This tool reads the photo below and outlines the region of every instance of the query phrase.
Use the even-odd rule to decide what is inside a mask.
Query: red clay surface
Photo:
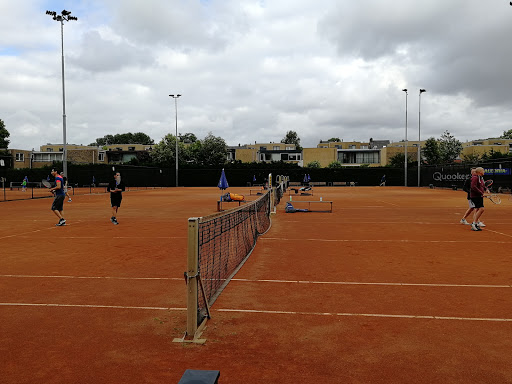
[[[215,213],[219,192],[217,188],[184,188],[126,192],[118,217],[120,226],[111,225],[108,194],[75,196],[72,203],[65,203],[66,227],[56,227],[50,199],[0,202],[0,383],[177,383],[186,369],[208,369],[221,371],[221,383],[512,383],[512,202],[505,198],[500,207],[486,201],[485,229],[477,233],[458,223],[467,207],[464,192],[410,188],[341,187],[316,189],[313,197],[293,197],[294,200],[334,200],[334,213],[284,213],[284,200],[278,207],[271,229],[260,239],[248,261],[212,307],[212,317],[202,337],[207,339],[205,346],[171,342],[185,331],[185,286],[187,218]],[[249,188],[229,188],[233,192],[249,195]]]

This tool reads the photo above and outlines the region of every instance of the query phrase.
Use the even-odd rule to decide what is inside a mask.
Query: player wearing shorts
[[[114,225],[118,225],[117,217],[117,213],[122,201],[122,192],[125,191],[125,187],[121,180],[121,176],[119,172],[114,174],[114,180],[111,181],[107,190],[110,191],[110,195],[112,211],[111,221]]]
[[[481,227],[486,226],[479,220],[484,211],[484,206],[483,197],[486,190],[485,183],[483,179],[484,171],[483,167],[479,167],[475,169],[475,173],[471,179],[470,193],[471,201],[473,202],[475,210],[474,212],[473,221],[471,228],[474,231],[481,231]]]
[[[63,205],[65,197],[64,188],[64,184],[62,176],[60,176],[57,170],[53,169],[51,173],[55,178],[55,187],[48,189],[56,194],[55,195],[51,208],[54,213],[59,219],[59,221],[55,226],[63,226],[67,223],[62,214],[63,209]]]

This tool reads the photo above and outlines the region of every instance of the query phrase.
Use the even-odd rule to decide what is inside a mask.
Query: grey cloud
[[[102,38],[99,32],[92,31],[84,34],[80,47],[80,53],[69,58],[70,63],[87,71],[96,72],[110,72],[119,70],[126,67],[135,66],[146,66],[151,65],[154,61],[150,50],[130,45],[125,42],[115,42],[106,40]]]

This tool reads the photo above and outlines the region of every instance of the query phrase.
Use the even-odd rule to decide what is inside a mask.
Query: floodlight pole
[[[173,98],[175,102],[175,116],[176,136],[176,149],[175,147],[176,153],[176,175],[175,186],[178,187],[178,128],[177,109],[177,99],[182,95],[180,94],[175,95],[171,94],[172,95],[168,95]]]
[[[418,187],[420,187],[420,173],[421,153],[421,137],[420,133],[421,121],[421,94],[427,90],[423,89],[420,89],[419,92],[419,106],[418,113],[419,111],[418,126]]]
[[[67,149],[66,126],[66,119],[65,96],[65,83],[64,60],[64,54],[63,31],[64,20],[65,21],[77,20],[78,17],[70,16],[71,12],[69,11],[63,10],[59,16],[55,11],[46,11],[46,14],[52,16],[54,21],[59,21],[61,25],[61,59],[62,87],[63,115],[63,170],[64,174],[69,180],[69,176],[67,170]]]
[[[406,95],[406,99],[405,120],[405,152],[404,170],[405,168],[404,175],[404,186],[407,187],[408,166],[408,153],[407,155],[408,139],[408,94],[407,89],[403,89],[402,91],[404,91]]]

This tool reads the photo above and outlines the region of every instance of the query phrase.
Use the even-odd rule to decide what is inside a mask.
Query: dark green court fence
[[[343,183],[353,183],[359,186],[377,186],[385,173],[387,186],[404,186],[404,168],[372,167],[348,167],[335,169],[321,168],[302,168],[285,164],[273,164],[260,164],[226,165],[225,170],[228,182],[231,187],[240,187],[265,184],[268,173],[290,176],[290,182],[301,183],[307,174],[311,182],[324,183],[328,185],[339,185]],[[145,167],[125,165],[84,165],[68,164],[68,184],[76,188],[75,193],[104,193],[106,184],[112,180],[114,172],[121,172],[123,180],[129,189],[175,187],[175,168]],[[18,170],[0,166],[0,178],[5,181],[0,182],[0,201],[40,197],[41,193],[14,194],[20,189],[23,178],[27,176],[30,182],[39,182],[50,177],[51,167]],[[432,186],[448,188],[461,188],[472,164],[455,164],[448,166],[421,166],[420,186]],[[220,179],[221,168],[194,168],[190,167],[179,168],[179,186],[192,187],[215,187]],[[503,160],[479,164],[486,169],[485,177],[494,179],[495,188],[512,188],[512,160]],[[417,168],[411,167],[408,170],[408,186],[413,187],[418,185]],[[31,184],[30,188],[38,188]]]

